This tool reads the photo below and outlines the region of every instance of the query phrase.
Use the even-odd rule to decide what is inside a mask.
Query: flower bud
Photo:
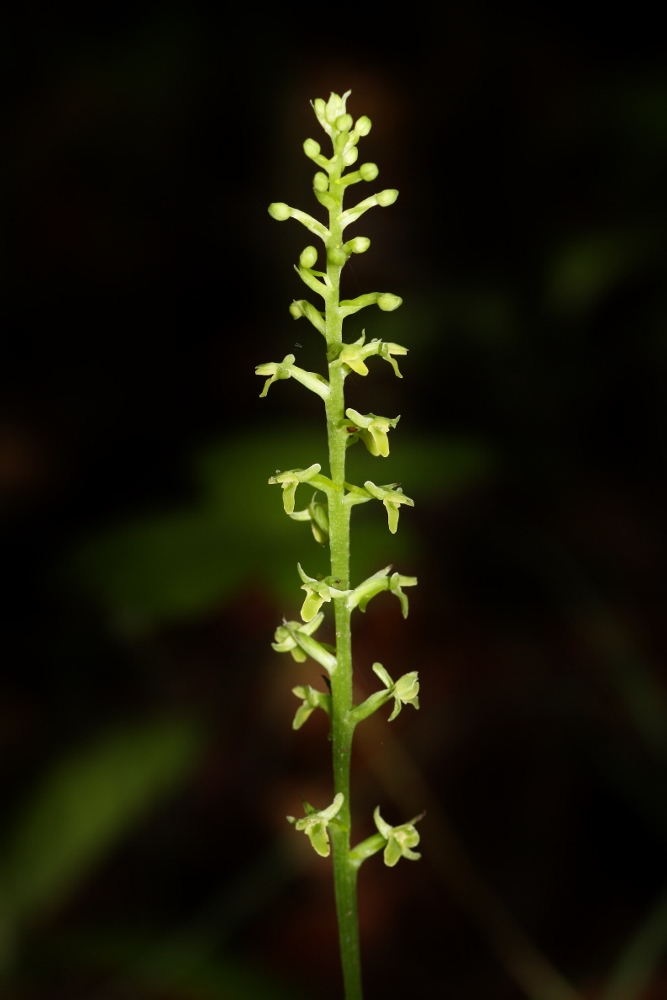
[[[290,218],[291,214],[291,209],[286,203],[271,203],[268,209],[270,215],[278,221],[284,221]]]
[[[314,267],[318,256],[316,248],[312,246],[309,246],[304,249],[300,255],[299,260],[301,266],[308,269]]]
[[[371,242],[369,238],[360,236],[354,238],[347,243],[346,246],[350,253],[360,254],[365,252],[369,249]]]
[[[362,116],[356,121],[355,126],[355,130],[360,136],[364,136],[368,135],[371,129],[372,125],[371,120],[366,116]]]
[[[398,190],[394,189],[385,189],[377,194],[376,198],[377,200],[377,204],[382,207],[387,207],[393,204],[396,200],[398,196]]]
[[[352,116],[348,114],[344,114],[339,116],[336,120],[335,125],[337,129],[341,132],[348,131],[352,128],[353,122]]]
[[[350,166],[355,163],[358,157],[358,150],[356,146],[352,146],[344,152],[343,157],[343,161],[346,166]]]
[[[313,187],[316,192],[327,192],[329,185],[329,181],[325,173],[320,171],[314,175],[313,182]]]
[[[343,266],[347,260],[347,255],[343,250],[335,248],[330,248],[327,252],[327,259],[329,263],[335,266]]]
[[[364,181],[370,182],[376,179],[379,173],[379,169],[375,163],[363,163],[359,169],[359,173]]]
[[[393,311],[399,307],[402,303],[402,298],[391,293],[384,293],[378,298],[377,303],[378,307],[383,311]]]
[[[319,155],[321,150],[320,144],[316,141],[309,138],[304,141],[303,146],[304,152],[307,157],[313,159]]]

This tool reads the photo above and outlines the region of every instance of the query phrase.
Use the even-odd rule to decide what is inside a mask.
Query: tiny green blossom
[[[400,345],[375,339],[365,345],[365,331],[362,331],[361,337],[352,344],[344,344],[337,360],[348,368],[363,376],[367,375],[369,371],[365,361],[368,357],[376,355],[382,358],[391,364],[397,377],[403,378],[397,364],[392,355],[406,355],[408,350]]]
[[[290,652],[294,660],[298,662],[305,662],[308,654],[332,674],[336,666],[336,658],[327,647],[314,639],[313,635],[323,621],[325,615],[321,612],[308,622],[285,621],[276,630],[272,647],[277,652]]]
[[[381,663],[374,663],[372,669],[385,685],[395,702],[393,711],[389,717],[389,721],[393,721],[401,711],[403,704],[411,704],[415,709],[419,709],[418,694],[419,690],[418,671],[413,671],[400,677],[395,683]]]
[[[289,354],[279,363],[268,363],[257,366],[255,370],[256,374],[263,376],[269,376],[260,395],[260,399],[266,396],[270,387],[274,382],[292,377],[326,400],[330,392],[329,384],[323,376],[303,369],[294,364],[295,355]]]
[[[377,829],[387,842],[384,852],[384,860],[386,865],[390,867],[395,866],[401,857],[411,860],[419,860],[422,855],[410,849],[419,844],[420,838],[419,834],[416,830],[414,824],[423,818],[424,813],[405,824],[396,827],[392,827],[383,820],[378,807],[374,810],[374,818]]]
[[[323,810],[317,811],[306,802],[304,802],[305,818],[297,819],[288,815],[287,820],[294,825],[297,830],[306,833],[316,853],[323,857],[330,856],[330,845],[327,827],[341,809],[345,798],[342,793],[338,793],[330,806]]]
[[[309,622],[318,612],[324,602],[329,602],[334,598],[345,597],[353,592],[349,590],[339,590],[325,580],[318,581],[317,579],[308,577],[303,570],[300,564],[298,564],[298,571],[303,582],[302,589],[306,591],[307,596],[302,605],[301,616],[305,622]]]
[[[347,605],[351,611],[357,606],[361,612],[365,612],[367,605],[371,598],[384,591],[388,590],[395,594],[399,600],[404,618],[408,617],[408,599],[401,587],[417,586],[417,577],[404,576],[396,572],[389,576],[392,566],[387,566],[356,586],[348,598]]]
[[[364,486],[368,493],[374,498],[382,501],[387,511],[389,529],[392,534],[396,533],[399,519],[399,510],[400,504],[405,504],[414,508],[414,501],[410,498],[404,495],[402,489],[396,484],[389,484],[385,486],[377,486],[371,481],[365,481]]]
[[[299,469],[289,470],[285,472],[278,472],[268,480],[269,484],[281,484],[283,491],[283,501],[285,512],[290,515],[294,512],[296,489],[299,483],[307,482],[321,471],[321,464],[315,463],[306,469]]]
[[[385,457],[389,455],[388,431],[395,427],[400,419],[400,415],[395,418],[386,418],[372,413],[363,415],[349,406],[345,411],[347,417],[357,426],[357,433],[372,455]]]

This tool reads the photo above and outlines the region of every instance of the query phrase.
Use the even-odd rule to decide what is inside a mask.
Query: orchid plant
[[[296,319],[305,318],[325,340],[328,377],[297,367],[293,353],[281,361],[258,365],[256,373],[267,378],[260,396],[265,397],[274,382],[294,378],[324,401],[328,439],[329,475],[323,475],[321,463],[274,474],[268,483],[281,486],[285,513],[295,520],[309,522],[316,542],[329,545],[331,573],[321,580],[297,566],[304,597],[299,621],[284,621],[275,632],[274,651],[290,654],[300,664],[310,658],[327,672],[327,691],[300,684],[292,690],[300,702],[292,726],[298,730],[317,709],[330,717],[333,764],[333,802],[320,810],[304,802],[305,817],[287,819],[307,835],[314,850],[324,858],[332,852],[341,957],[346,1000],[360,1000],[362,993],[357,903],[357,873],[364,860],[383,850],[385,865],[394,866],[401,857],[416,861],[419,835],[414,826],[420,817],[393,828],[374,810],[377,833],[351,848],[350,758],[354,728],[384,705],[392,704],[391,722],[406,704],[418,709],[418,671],[409,672],[394,681],[383,665],[376,662],[372,668],[384,687],[357,705],[353,702],[351,620],[353,610],[365,611],[368,601],[385,590],[397,595],[404,618],[409,612],[405,589],[417,584],[416,577],[401,575],[388,565],[352,588],[349,576],[350,524],[352,506],[377,499],[385,506],[390,532],[396,533],[401,505],[415,506],[397,483],[377,485],[369,479],[361,486],[346,482],[346,448],[361,440],[372,456],[382,458],[389,454],[389,435],[400,419],[359,412],[345,405],[344,380],[352,372],[364,377],[370,372],[367,362],[375,356],[389,363],[398,379],[402,377],[396,358],[407,354],[407,348],[375,338],[366,343],[365,334],[351,344],[343,341],[343,320],[367,306],[376,305],[385,312],[399,308],[402,298],[387,292],[365,293],[351,300],[340,298],[341,272],[351,255],[367,252],[371,240],[360,235],[345,241],[343,231],[372,207],[393,205],[399,192],[387,188],[343,210],[345,188],[360,182],[374,182],[379,168],[372,162],[351,170],[358,158],[358,141],[369,133],[372,123],[365,115],[354,121],[345,108],[349,91],[342,96],[332,93],[328,101],[319,98],[312,103],[317,120],[332,142],[332,156],[326,157],[314,139],[304,141],[304,153],[318,168],[313,181],[315,198],[328,211],[328,226],[300,210],[279,202],[269,205],[270,216],[279,221],[295,219],[323,243],[324,264],[317,268],[318,250],[310,244],[301,252],[296,271],[308,289],[322,300],[317,306],[305,299],[292,302],[289,313]],[[336,643],[334,648],[313,637],[324,618],[323,606],[334,605]],[[302,483],[313,493],[309,505],[297,511],[296,494]]]

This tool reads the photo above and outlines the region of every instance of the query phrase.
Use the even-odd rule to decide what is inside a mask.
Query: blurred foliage
[[[45,910],[51,910],[68,898],[124,834],[131,830],[161,796],[170,793],[188,778],[201,753],[203,731],[194,719],[145,719],[133,724],[125,723],[84,749],[80,748],[55,761],[31,795],[27,796],[3,849],[0,876],[3,902],[1,951],[5,961],[10,960],[12,947],[23,924]]]
[[[282,600],[298,603],[297,549],[294,542],[300,538],[308,549],[307,564],[310,572],[327,573],[326,550],[322,549],[314,559],[309,527],[288,531],[278,489],[261,487],[276,470],[308,467],[314,460],[326,464],[321,441],[302,427],[285,425],[271,430],[242,434],[206,449],[194,460],[198,500],[185,509],[145,515],[97,534],[74,553],[69,567],[77,586],[95,598],[106,612],[123,628],[152,625],[208,611],[247,588],[267,586]],[[411,437],[406,432],[382,466],[382,474],[389,482],[395,468],[424,502],[442,502],[479,482],[494,467],[490,452],[479,444],[461,439]],[[367,520],[355,541],[354,555],[358,578],[375,571],[387,556],[386,528],[378,516]],[[404,558],[416,545],[416,532],[406,523],[397,542],[391,544],[395,559]],[[350,462],[350,475],[367,478],[369,463],[365,454]],[[297,510],[307,505],[312,495],[305,484],[297,492]]]

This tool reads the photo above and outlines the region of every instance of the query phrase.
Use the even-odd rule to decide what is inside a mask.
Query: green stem
[[[332,695],[332,741],[334,789],[344,795],[344,804],[337,818],[341,825],[330,829],[333,854],[334,879],[341,959],[346,1000],[361,1000],[362,992],[356,882],[358,866],[352,863],[350,855],[351,816],[350,803],[350,761],[354,724],[350,722],[350,713],[353,707],[352,690],[351,613],[344,597],[334,600],[335,612],[337,667],[331,679]],[[326,409],[331,479],[340,489],[329,495],[329,534],[333,585],[340,589],[349,589],[350,505],[343,503],[347,433],[342,425],[345,417],[343,366],[329,366],[330,394],[326,402]],[[325,306],[325,330],[329,361],[336,359],[342,344],[342,316],[339,309],[341,266],[327,263],[329,288]],[[339,221],[340,207],[330,212],[330,235],[326,247],[341,248],[342,233]],[[340,172],[330,177],[330,190],[336,191],[340,176]],[[340,186],[341,203],[343,190]]]

